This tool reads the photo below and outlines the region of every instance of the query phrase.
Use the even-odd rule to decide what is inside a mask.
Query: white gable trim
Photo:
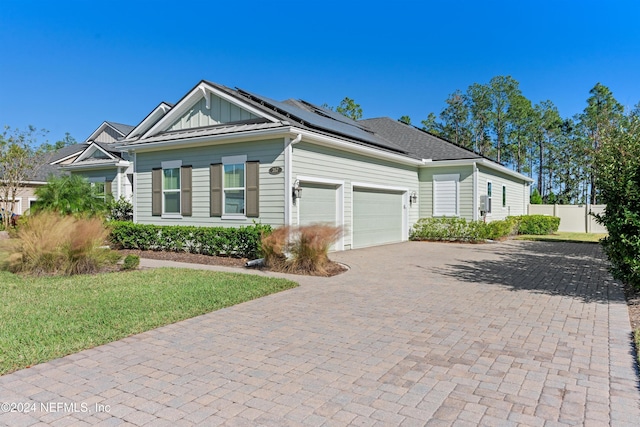
[[[85,150],[86,150],[86,148],[84,149],[79,151],[62,158],[61,158],[50,163],[52,165],[56,165],[64,161],[79,155]]]
[[[261,111],[250,105],[245,103],[240,100],[225,93],[210,85],[203,81],[194,88],[181,100],[161,119],[139,138],[142,139],[154,135],[167,129],[199,101],[204,97],[207,101],[207,108],[210,108],[210,98],[212,94],[256,115],[267,119],[275,123],[280,121],[278,119]]]
[[[167,112],[171,110],[171,106],[164,102],[162,102],[144,119],[129,133],[128,138],[134,138],[137,136],[141,135],[149,129],[161,119]]]
[[[88,158],[95,152],[99,150],[106,155],[112,160],[119,160],[119,159],[103,149],[95,143],[91,143],[72,163],[77,163],[83,160]]]
[[[92,141],[100,135],[106,128],[110,128],[112,129],[120,135],[124,137],[125,135],[117,129],[105,121],[88,137],[86,141]]]

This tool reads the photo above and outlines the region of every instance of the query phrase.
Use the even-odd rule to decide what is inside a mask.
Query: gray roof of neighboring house
[[[105,122],[115,129],[126,137],[135,127],[136,126],[134,126],[107,121]]]
[[[470,150],[456,145],[450,142],[415,127],[387,117],[361,120],[359,122],[370,129],[383,137],[392,141],[401,146],[414,155],[424,159],[430,159],[434,161],[441,160],[452,160],[482,158],[484,157]]]
[[[49,163],[52,163],[70,156],[74,154],[79,153],[85,150],[89,145],[85,143],[78,143],[80,144],[75,144],[63,147],[53,152],[49,158]]]

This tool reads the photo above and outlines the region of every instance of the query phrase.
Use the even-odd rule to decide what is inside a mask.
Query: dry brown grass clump
[[[98,272],[107,264],[113,264],[119,256],[106,249],[101,248],[108,235],[108,231],[99,218],[78,218],[71,216],[61,216],[55,213],[43,212],[25,218],[21,221],[16,234],[16,241],[9,259],[9,269],[14,272],[21,272],[35,275],[54,274],[63,274],[67,275]]]
[[[326,268],[330,262],[328,252],[332,244],[338,240],[342,233],[342,228],[319,224],[314,224],[309,226],[293,227],[283,227],[276,229],[270,234],[262,239],[262,251],[264,255],[265,265],[272,270],[289,273],[304,274],[324,276],[328,275]]]

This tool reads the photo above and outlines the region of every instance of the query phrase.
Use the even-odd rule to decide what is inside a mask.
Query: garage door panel
[[[302,198],[297,201],[299,204],[299,215],[300,225],[308,225],[316,223],[320,223],[336,225],[337,199],[337,190],[335,186],[331,186],[307,183],[301,183],[302,193]]]
[[[353,198],[353,247],[357,248],[402,241],[403,217],[403,194],[398,192],[387,192],[364,189],[354,189]]]

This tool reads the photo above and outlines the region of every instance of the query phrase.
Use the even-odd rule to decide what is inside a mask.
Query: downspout
[[[297,136],[292,140],[285,138],[284,160],[285,178],[284,188],[285,198],[285,207],[284,212],[285,216],[283,225],[288,226],[292,225],[293,207],[292,188],[293,182],[292,173],[293,155],[292,146],[300,142],[302,138],[302,134],[297,134]]]
[[[132,189],[131,200],[133,207],[133,222],[137,224],[137,165],[137,155],[135,151],[129,153],[133,158],[133,178]]]
[[[477,164],[474,160],[473,165],[473,212],[472,219],[477,222],[479,215],[478,216],[479,211],[478,202],[479,202],[478,197],[478,171]]]
[[[122,168],[118,166],[117,171],[117,190],[116,195],[117,193],[117,199],[120,199],[122,192],[122,187],[121,189],[122,183],[121,176],[122,172]]]

